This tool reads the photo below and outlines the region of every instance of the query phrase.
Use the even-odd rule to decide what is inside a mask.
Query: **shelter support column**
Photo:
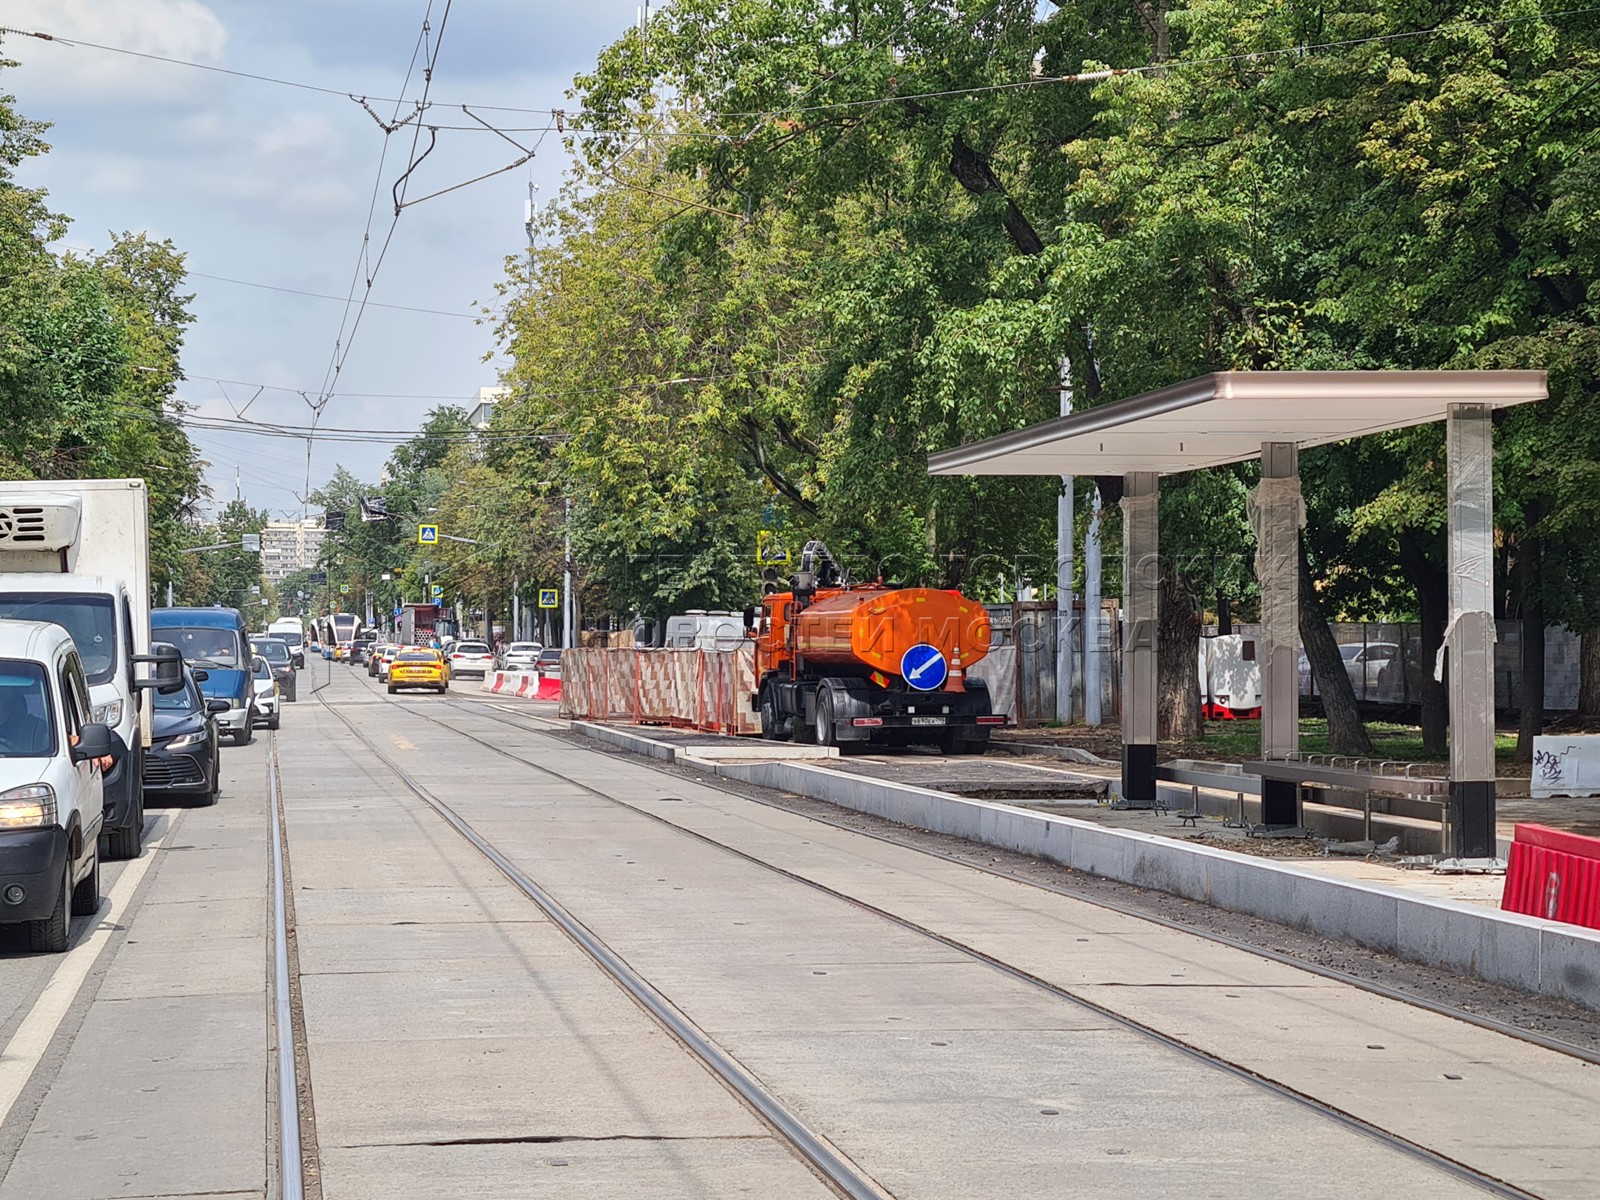
[[[1492,409],[1489,405],[1456,403],[1447,408],[1449,621],[1445,636],[1449,667],[1450,773],[1449,819],[1451,855],[1462,857],[1493,857],[1496,851],[1493,650],[1496,634],[1493,616],[1493,580]]]
[[[1259,647],[1262,711],[1262,758],[1283,760],[1298,755],[1299,531],[1305,525],[1298,468],[1298,446],[1291,442],[1262,443],[1262,477],[1248,504],[1256,545],[1255,569],[1261,592],[1262,635]],[[1262,824],[1292,827],[1299,824],[1297,788],[1294,782],[1267,779],[1262,784]]]
[[[1158,735],[1158,689],[1157,656],[1160,574],[1158,506],[1159,502],[1159,475],[1154,472],[1131,472],[1124,475],[1123,513],[1124,637],[1122,652],[1122,724],[1123,746],[1122,801],[1129,807],[1153,807],[1156,799],[1155,771]]]

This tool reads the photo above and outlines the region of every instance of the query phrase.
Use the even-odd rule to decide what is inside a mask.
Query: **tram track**
[[[694,1056],[716,1075],[816,1172],[847,1200],[892,1200],[891,1196],[813,1129],[747,1069],[703,1031],[609,945],[586,926],[434,792],[420,783],[336,706],[319,694],[317,699],[409,791],[426,804],[571,939],[580,950]]]
[[[920,844],[910,839],[870,830],[725,786],[708,773],[695,772],[695,784],[740,799],[890,845],[1142,921],[1260,957],[1393,1001],[1456,1020],[1600,1067],[1600,1050],[1588,1047],[1420,995],[1360,975],[1164,915],[1136,906],[1044,881]],[[446,701],[459,711],[517,729],[562,737],[496,711],[465,707],[474,701]],[[584,745],[595,752],[627,754],[607,747]]]
[[[1488,1194],[1525,1200],[1535,1194],[1377,1125],[1347,1111],[1150,1026],[1123,1013],[1080,996],[993,955],[909,919],[777,865],[619,799],[590,784],[515,753],[426,712],[414,704],[406,712],[513,762],[668,828],[681,835],[721,851],[927,939],[1153,1043],[1267,1093]],[[541,889],[438,797],[411,777],[343,713],[319,696],[327,707],[380,762],[500,869],[515,885],[543,908]],[[552,897],[545,897],[553,907],[545,910],[565,929],[568,921],[583,929]],[[439,702],[471,718],[487,715],[464,707],[460,701],[444,700]],[[823,1170],[844,1195],[884,1195],[878,1191],[852,1192]],[[656,991],[646,980],[634,976],[650,994]],[[533,732],[528,726],[512,721],[499,722]],[[722,787],[723,793],[749,799]],[[1243,944],[1240,948],[1256,954],[1255,948]],[[601,966],[611,972],[605,961],[597,959]],[[634,989],[617,979],[632,994]],[[697,1046],[685,1042],[698,1055]],[[783,1108],[774,1096],[770,1101]]]

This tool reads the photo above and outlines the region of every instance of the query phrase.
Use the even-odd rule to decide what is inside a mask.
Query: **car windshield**
[[[561,651],[558,649],[548,649],[540,652],[539,657],[541,661],[554,662],[559,662],[561,657]]]
[[[285,642],[289,647],[296,649],[300,648],[304,643],[303,635],[293,631],[286,630],[273,633],[273,637],[278,638]]]
[[[542,649],[538,644],[528,643],[512,643],[507,650],[507,654],[530,655],[536,654]]]
[[[1341,656],[1347,662],[1352,661],[1359,656],[1363,648],[1359,643],[1352,645],[1341,645],[1339,648]]]
[[[18,660],[0,660],[0,757],[39,758],[52,756],[56,753],[52,711],[50,707],[43,668],[39,664]]]
[[[489,650],[487,644],[476,642],[460,642],[452,649],[455,654],[468,654],[481,655],[488,654]]]
[[[166,627],[155,630],[157,639],[175,645],[180,651],[184,659],[192,665],[230,669],[241,669],[240,639],[238,632],[224,628],[196,627]]]
[[[273,665],[288,665],[291,661],[291,654],[288,646],[284,641],[264,640],[253,643],[254,651]]]
[[[434,663],[438,660],[434,654],[426,652],[408,652],[400,655],[396,661],[404,663]]]
[[[117,666],[114,607],[110,596],[63,593],[0,593],[0,618],[51,622],[65,628],[73,638],[90,684],[104,683],[112,678]]]
[[[193,683],[186,680],[185,686],[180,690],[167,694],[155,693],[154,706],[157,711],[183,713],[190,713],[200,711],[200,700],[194,689]]]

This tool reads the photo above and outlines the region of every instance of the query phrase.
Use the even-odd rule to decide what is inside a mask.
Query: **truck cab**
[[[144,812],[142,782],[143,754],[150,743],[152,710],[148,692],[156,683],[138,678],[138,665],[149,660],[149,551],[147,490],[142,480],[0,481],[0,618],[46,622],[63,627],[75,640],[94,709],[85,718],[106,725],[114,736],[116,764],[104,780],[106,857],[135,858],[142,850]]]
[[[73,635],[58,624],[0,619],[0,923],[26,925],[32,950],[57,953],[67,949],[71,918],[99,911],[99,838],[105,818],[103,765],[114,750],[110,728],[95,720],[87,673]]]

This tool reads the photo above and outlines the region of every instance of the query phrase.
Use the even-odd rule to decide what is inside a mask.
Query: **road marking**
[[[0,1056],[0,1126],[9,1119],[10,1113],[72,1005],[106,943],[118,927],[118,921],[177,822],[172,822],[161,836],[145,845],[145,853],[126,867],[106,897],[108,904],[92,933],[66,954]]]

